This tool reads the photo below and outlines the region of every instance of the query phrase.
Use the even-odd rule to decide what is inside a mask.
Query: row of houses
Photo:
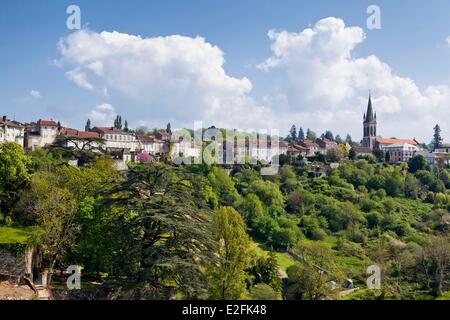
[[[381,150],[385,155],[388,154],[387,158],[391,164],[407,163],[412,158],[418,155],[424,156],[431,167],[438,165],[450,165],[450,143],[437,148],[432,152],[422,148],[418,141],[414,139],[401,139],[376,137],[373,148],[361,146],[352,146],[346,143],[342,146],[348,151],[353,148],[357,156],[373,155],[373,149]],[[318,139],[314,141],[308,140],[302,140],[290,146],[287,151],[288,156],[293,157],[301,156],[306,157],[311,157],[318,154],[327,155],[328,151],[339,146],[336,142],[326,139]]]
[[[196,145],[193,139],[176,133],[158,132],[153,135],[139,135],[131,131],[112,127],[95,127],[88,131],[80,131],[76,129],[64,127],[60,123],[53,120],[40,120],[36,122],[22,124],[3,117],[0,123],[0,143],[6,141],[13,141],[22,146],[26,151],[30,151],[51,145],[55,145],[80,150],[100,150],[118,153],[124,161],[134,161],[145,158],[150,161],[164,155],[172,157],[197,158],[201,156],[201,142]],[[267,141],[236,141],[232,149],[227,143],[221,143],[216,146],[218,150],[216,162],[225,163],[231,159],[235,163],[243,163],[250,160],[266,162],[272,162],[273,157],[283,154],[287,154],[287,145],[281,141],[272,141]]]
[[[329,150],[337,147],[339,145],[335,142],[325,138],[323,139],[317,139],[313,141],[311,140],[301,140],[289,147],[287,151],[287,155],[293,157],[301,156],[306,157],[310,157],[314,156],[318,154],[326,155]],[[348,150],[352,147],[348,144],[345,144]]]
[[[28,151],[55,144],[70,148],[81,150],[104,150],[110,152],[117,152],[124,161],[134,161],[138,159],[145,159],[152,161],[159,156],[166,155],[171,157],[196,158],[201,156],[201,147],[195,144],[194,140],[180,135],[164,132],[158,132],[153,135],[138,135],[131,131],[109,127],[95,127],[88,131],[80,131],[76,129],[68,128],[53,120],[41,120],[29,123],[20,123],[16,121],[10,120],[3,116],[0,120],[0,143],[7,141],[14,141]],[[257,139],[253,140],[240,139],[235,141],[232,145],[226,142],[217,144],[217,156],[216,161],[220,163],[243,163],[249,161],[272,162],[275,156],[286,155],[290,157],[312,157],[318,154],[327,155],[331,149],[339,147],[337,143],[327,139],[301,140],[290,146],[279,140],[274,141]],[[364,155],[372,155],[374,149],[378,149],[389,155],[389,160],[392,164],[407,162],[416,155],[423,155],[432,167],[437,164],[443,165],[450,164],[450,145],[445,145],[430,152],[422,148],[416,139],[403,139],[374,137],[370,147],[366,146],[351,146],[347,143],[342,146],[348,151],[353,148],[357,156]]]

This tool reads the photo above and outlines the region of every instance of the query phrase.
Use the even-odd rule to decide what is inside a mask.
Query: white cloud
[[[268,35],[272,42],[271,48],[273,55],[258,66],[272,77],[277,78],[275,93],[284,96],[292,119],[299,119],[294,123],[317,128],[322,131],[328,128],[343,134],[348,131],[360,139],[361,135],[361,119],[367,105],[368,90],[372,89],[374,98],[374,108],[378,111],[379,133],[386,136],[416,137],[427,142],[431,139],[432,129],[436,122],[446,126],[450,115],[450,90],[448,86],[430,86],[421,90],[412,79],[396,75],[390,67],[374,55],[362,58],[353,57],[354,48],[365,40],[365,34],[360,27],[346,27],[342,19],[328,18],[319,21],[312,27],[297,33],[285,31],[270,31]]]
[[[450,48],[450,36],[449,37],[448,36],[446,40],[448,45]]]
[[[361,139],[362,115],[367,105],[368,90],[372,89],[374,106],[378,113],[379,133],[385,136],[415,137],[426,142],[431,138],[433,125],[440,123],[444,133],[450,133],[450,127],[446,127],[449,118],[450,90],[446,84],[419,88],[412,79],[398,75],[374,54],[367,57],[355,57],[354,49],[367,39],[360,27],[347,27],[341,19],[328,18],[318,21],[315,25],[298,32],[280,31],[270,31],[268,35],[271,41],[272,55],[258,66],[270,80],[271,86],[261,99],[262,106],[251,96],[253,86],[249,79],[232,77],[225,70],[224,52],[201,37],[194,38],[176,35],[164,37],[147,38],[115,32],[103,32],[99,33],[83,30],[71,34],[59,42],[61,57],[56,64],[67,69],[68,78],[79,86],[109,98],[116,110],[93,109],[89,114],[93,121],[111,122],[116,113],[121,114],[129,120],[131,125],[144,124],[149,127],[160,126],[170,121],[177,126],[192,126],[195,120],[202,120],[205,124],[233,128],[279,128],[284,134],[294,124],[312,128],[319,133],[329,129],[342,135],[348,132],[356,139]]]
[[[151,126],[172,120],[180,126],[192,126],[195,120],[202,120],[206,125],[229,126],[245,126],[271,122],[269,110],[257,105],[249,95],[252,89],[252,83],[246,78],[236,78],[228,75],[224,69],[224,54],[218,47],[206,42],[204,38],[198,37],[194,38],[176,35],[166,37],[146,38],[115,32],[105,32],[97,33],[84,30],[72,34],[59,42],[59,49],[62,56],[57,64],[71,69],[66,73],[78,86],[95,91],[113,101],[118,113],[123,113],[133,122],[144,119]]]
[[[91,120],[94,125],[103,126],[112,126],[114,120],[116,116],[116,113],[113,106],[109,104],[105,103],[103,104],[97,105],[94,110],[90,111],[87,116]]]
[[[79,68],[75,69],[67,72],[68,79],[72,81],[77,85],[82,88],[93,90],[94,86],[87,80],[87,76],[85,72],[81,72]]]
[[[31,89],[30,94],[33,98],[41,98],[42,96],[40,92],[36,90],[32,90]]]

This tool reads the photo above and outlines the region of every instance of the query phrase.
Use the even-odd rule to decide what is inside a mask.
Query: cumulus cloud
[[[92,121],[94,125],[103,126],[112,126],[114,120],[116,116],[116,113],[114,107],[110,104],[105,103],[103,104],[97,105],[93,110],[88,113],[88,118]]]
[[[257,67],[272,77],[277,77],[276,94],[283,96],[293,118],[298,118],[304,126],[316,127],[323,131],[327,128],[343,133],[349,131],[360,138],[362,114],[367,105],[367,99],[369,88],[373,93],[373,102],[379,118],[379,133],[386,136],[418,137],[428,142],[434,123],[447,124],[442,120],[449,118],[450,91],[448,86],[430,86],[421,90],[412,79],[395,74],[391,67],[374,55],[358,58],[353,56],[355,47],[366,39],[362,29],[358,27],[347,27],[343,20],[331,17],[319,21],[312,27],[299,32],[277,31],[272,30],[268,34],[271,41],[272,55]]]
[[[438,122],[446,133],[450,132],[445,119],[449,118],[450,88],[446,85],[435,85],[420,89],[412,79],[396,74],[391,67],[374,55],[359,58],[355,54],[355,48],[367,39],[361,27],[347,27],[342,19],[329,17],[318,21],[314,26],[299,31],[273,30],[268,33],[271,44],[272,55],[257,66],[261,71],[261,76],[269,78],[271,85],[259,99],[252,96],[253,84],[247,77],[238,78],[226,73],[224,54],[220,48],[208,42],[202,37],[171,36],[148,38],[116,32],[96,32],[81,30],[62,39],[59,44],[60,59],[55,64],[65,69],[69,80],[81,87],[108,99],[115,107],[112,111],[96,108],[89,113],[91,120],[104,123],[111,122],[116,113],[125,115],[132,125],[161,126],[168,122],[179,127],[192,127],[194,120],[202,120],[204,124],[232,128],[278,128],[285,134],[293,123],[298,126],[309,127],[320,133],[330,129],[342,135],[348,132],[356,139],[361,139],[362,116],[367,104],[368,90],[372,90],[374,108],[378,111],[379,134],[389,137],[393,136],[409,138],[415,137],[425,142],[430,140],[433,126]]]
[[[238,78],[228,75],[224,68],[224,54],[218,47],[211,44],[201,37],[194,38],[176,35],[164,37],[147,38],[116,32],[104,32],[98,33],[85,30],[80,30],[59,41],[59,50],[62,56],[57,65],[70,68],[67,72],[69,79],[82,88],[96,91],[114,101],[118,113],[124,112],[130,120],[147,120],[149,125],[171,120],[180,125],[192,126],[195,120],[202,120],[206,125],[230,126],[248,125],[249,117],[253,118],[252,124],[270,123],[270,111],[256,104],[249,94],[252,89],[252,83],[246,78]]]
[[[40,92],[36,90],[31,90],[30,93],[31,97],[36,98],[41,98],[42,96]]]

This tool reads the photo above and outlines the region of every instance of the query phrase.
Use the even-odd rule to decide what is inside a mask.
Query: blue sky
[[[374,92],[376,110],[379,97],[381,133],[386,136],[415,137],[425,140],[431,138],[432,124],[439,121],[446,137],[450,139],[450,126],[446,120],[450,114],[450,103],[447,92],[450,76],[450,49],[446,40],[450,35],[450,1],[319,1],[269,0],[215,1],[198,0],[186,1],[57,1],[2,1],[0,15],[0,97],[1,113],[22,121],[50,118],[58,119],[71,126],[81,128],[88,117],[102,112],[121,113],[132,125],[163,126],[170,120],[177,126],[188,126],[193,120],[183,113],[176,115],[176,106],[166,104],[187,101],[185,110],[191,110],[197,119],[217,124],[262,127],[268,123],[254,117],[272,117],[268,121],[283,132],[288,130],[291,122],[321,132],[327,128],[343,135],[349,132],[357,139],[361,138],[360,120],[365,106],[363,98],[371,88]],[[119,72],[111,69],[94,87],[108,88],[108,95],[100,94],[101,90],[87,90],[68,77],[68,72],[85,68],[84,62],[72,57],[68,59],[58,48],[58,42],[74,33],[66,28],[66,7],[74,3],[81,8],[83,28],[92,36],[103,31],[142,36],[143,39],[179,35],[192,39],[200,35],[206,43],[219,48],[225,60],[223,64],[207,66],[207,70],[219,67],[226,73],[225,86],[229,85],[233,88],[224,92],[215,87],[202,85],[193,89],[196,93],[191,104],[189,93],[173,99],[167,99],[167,87],[159,88],[157,80],[150,86],[136,89],[137,94],[130,97],[124,90],[113,85],[119,79],[106,77]],[[268,37],[269,30],[299,33],[327,17],[337,17],[345,23],[345,27],[359,27],[365,34],[364,41],[355,39],[356,45],[351,47],[351,62],[375,55],[380,62],[388,66],[392,74],[383,79],[385,70],[368,62],[366,67],[350,74],[343,72],[347,87],[352,85],[359,72],[380,72],[379,81],[375,84],[355,84],[354,92],[338,99],[336,107],[323,89],[310,99],[297,98],[297,94],[314,91],[320,83],[321,70],[307,66],[308,73],[302,74],[306,59],[296,66],[297,61],[282,58],[277,66],[264,70],[258,66],[275,54],[270,47],[277,41]],[[382,30],[368,30],[366,26],[366,8],[374,3],[381,8]],[[179,72],[184,80],[190,59],[174,60],[173,78],[161,77],[161,81],[173,82]],[[243,111],[243,121],[239,122],[230,116],[230,123],[225,122],[230,101]],[[387,85],[395,77],[411,80],[420,92],[420,97],[415,93],[404,95],[412,89],[405,86],[405,81],[392,85]],[[210,115],[202,117],[202,112],[216,97],[218,106],[217,117]],[[294,56],[299,49],[293,43],[287,50]],[[292,79],[294,71],[309,84]],[[200,61],[194,61],[192,70],[202,69]],[[423,105],[414,105],[414,96],[423,100]],[[419,112],[432,103],[436,109]],[[335,80],[340,83],[339,74],[330,81],[330,90]],[[77,44],[79,39],[67,44],[69,49]],[[323,51],[304,58],[321,57]],[[415,125],[411,129],[411,121],[424,118]],[[240,81],[236,88],[231,84],[235,79]],[[65,61],[55,67],[54,60]],[[389,103],[397,106],[388,112]],[[202,89],[212,92],[201,96]],[[125,52],[121,52],[119,61],[123,61]],[[435,87],[439,87],[439,94],[433,94]],[[160,70],[148,69],[149,74],[154,71],[159,74]],[[251,82],[251,90],[247,84],[243,79]],[[338,116],[341,111],[350,116]],[[233,91],[239,91],[238,96],[233,96]],[[97,121],[109,119],[107,115]],[[189,85],[181,90],[189,91]],[[175,84],[171,89],[177,91]]]

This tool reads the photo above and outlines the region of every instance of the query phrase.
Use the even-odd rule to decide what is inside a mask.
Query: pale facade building
[[[160,155],[164,154],[168,152],[168,149],[167,142],[156,138],[157,137],[153,136],[139,135],[141,136],[137,136],[137,140],[138,150],[144,151],[154,156],[156,155]]]
[[[135,152],[138,148],[139,144],[134,134],[130,132],[124,130],[111,127],[95,127],[91,130],[94,132],[97,132],[104,141],[104,145],[107,151],[114,151],[126,149]]]
[[[389,153],[389,158],[391,163],[398,163],[407,162],[416,155],[416,153],[421,150],[420,149],[419,147],[408,143],[395,143],[386,147],[385,148],[385,152]]]
[[[25,140],[25,148],[29,150],[33,150],[37,148],[41,148],[55,143],[57,137],[59,133],[59,127],[58,123],[52,120],[44,120],[40,119],[37,123],[33,123],[26,125]]]
[[[4,115],[0,120],[0,143],[7,142],[14,142],[18,144],[23,148],[24,146],[25,127],[17,122],[9,120]]]

